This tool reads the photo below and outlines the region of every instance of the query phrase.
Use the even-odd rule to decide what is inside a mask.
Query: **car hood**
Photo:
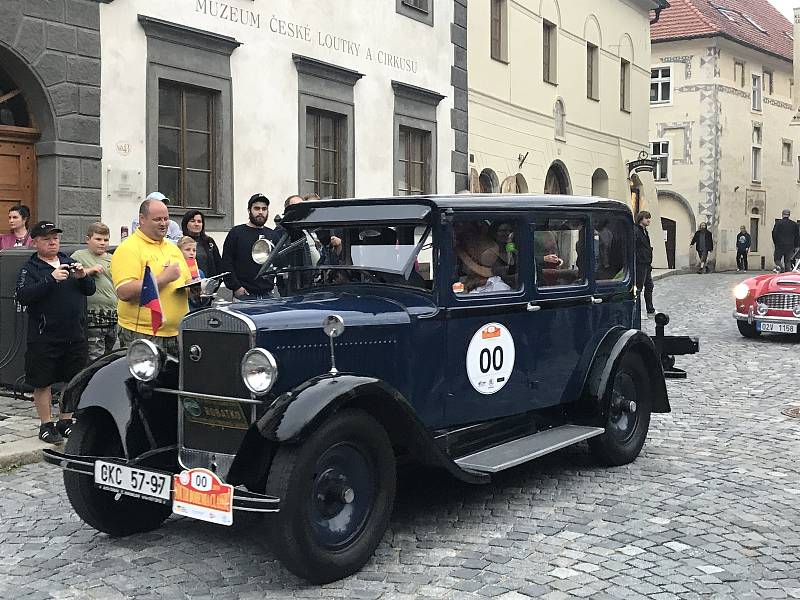
[[[323,319],[329,315],[336,314],[342,317],[346,326],[409,324],[414,315],[435,312],[435,306],[432,302],[415,296],[406,298],[390,298],[368,294],[346,293],[315,292],[309,294],[251,302],[241,302],[230,306],[227,310],[247,316],[255,323],[258,330],[286,330],[316,328],[321,328]]]
[[[754,291],[753,297],[757,298],[770,293],[796,293],[800,294],[800,272],[792,272],[784,273],[776,273],[761,275],[749,279],[744,282]]]

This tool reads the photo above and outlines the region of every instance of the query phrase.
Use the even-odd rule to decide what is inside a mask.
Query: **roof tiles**
[[[730,38],[744,44],[791,61],[793,53],[793,25],[766,0],[670,0],[670,7],[663,10],[657,23],[651,26],[651,40],[655,42],[696,37],[710,37],[718,35]]]

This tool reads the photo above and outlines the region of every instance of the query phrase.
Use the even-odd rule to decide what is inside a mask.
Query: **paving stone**
[[[52,467],[39,463],[0,473],[0,598],[134,598],[142,600],[228,598],[240,600],[290,598],[377,598],[395,600],[435,598],[479,598],[567,600],[571,598],[681,600],[800,598],[800,488],[796,475],[800,457],[800,420],[782,416],[780,410],[798,399],[797,341],[785,335],[749,340],[740,337],[732,320],[730,289],[742,279],[732,274],[678,276],[656,281],[655,305],[672,316],[667,333],[701,336],[701,354],[677,358],[688,379],[667,381],[672,413],[652,415],[650,433],[641,455],[633,464],[614,468],[599,467],[582,444],[496,476],[489,486],[465,487],[437,474],[416,474],[400,483],[390,528],[371,561],[359,574],[327,586],[309,586],[286,571],[268,548],[269,527],[223,528],[172,516],[156,531],[117,540],[85,526],[69,508],[59,473]],[[32,435],[37,425],[32,402],[0,397],[0,448]],[[36,1],[41,10],[60,4]],[[93,176],[81,167],[80,178]],[[652,320],[643,324],[652,333]]]

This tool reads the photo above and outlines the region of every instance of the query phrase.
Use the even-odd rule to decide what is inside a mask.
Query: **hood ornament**
[[[330,343],[331,365],[330,373],[334,375],[338,374],[335,364],[334,338],[338,337],[344,332],[345,328],[344,320],[340,315],[332,314],[324,318],[323,323],[323,332],[329,337]]]

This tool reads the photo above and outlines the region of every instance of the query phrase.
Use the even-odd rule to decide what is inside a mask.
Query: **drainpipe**
[[[660,0],[660,6],[654,9],[655,13],[654,18],[649,21],[651,25],[657,23],[660,17],[661,11],[670,6],[667,0]]]

